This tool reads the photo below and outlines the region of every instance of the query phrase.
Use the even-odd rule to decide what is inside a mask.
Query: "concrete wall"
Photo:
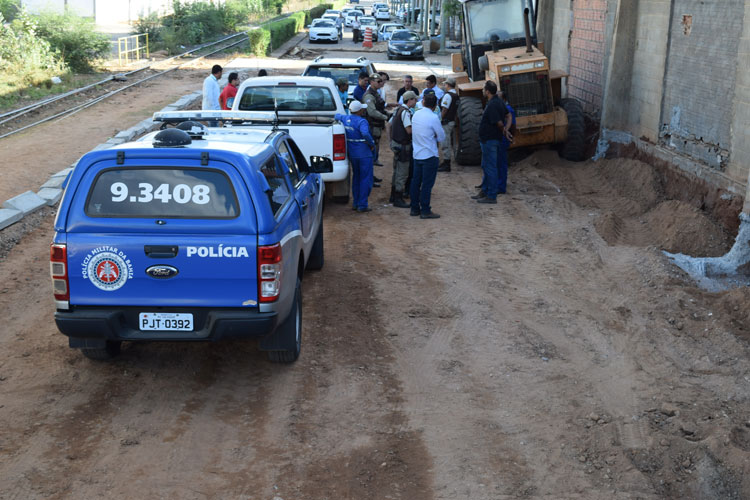
[[[674,0],[669,37],[668,54],[662,108],[661,143],[679,152],[695,158],[717,169],[724,170],[729,156],[731,140],[731,121],[726,118],[733,113],[737,67],[741,64],[747,66],[750,62],[746,59],[742,62],[736,58],[743,27],[745,0]]]
[[[731,117],[731,148],[727,173],[733,179],[748,179],[750,164],[750,64],[747,63],[750,59],[750,1],[746,1],[745,5],[743,29],[738,48],[738,66],[735,83],[735,91],[734,108]],[[746,193],[745,198],[744,212],[750,213],[750,193]],[[750,179],[746,185],[750,190]]]
[[[548,15],[551,13],[552,17],[551,24],[549,20],[544,21],[552,25],[552,33],[551,46],[545,48],[549,55],[551,68],[570,72],[570,38],[572,30],[572,13],[571,4],[572,0],[554,0],[554,8],[545,10],[544,13]],[[567,92],[567,82],[565,78],[562,85],[562,92],[565,96]]]

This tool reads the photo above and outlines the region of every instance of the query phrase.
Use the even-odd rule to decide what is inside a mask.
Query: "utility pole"
[[[448,32],[448,24],[449,20],[446,15],[444,7],[445,3],[444,0],[441,0],[441,19],[439,28],[440,32],[440,44],[439,53],[444,54],[446,46],[446,40]]]

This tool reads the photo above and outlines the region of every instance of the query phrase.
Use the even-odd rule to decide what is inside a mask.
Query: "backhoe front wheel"
[[[460,165],[481,165],[481,153],[479,137],[479,126],[483,112],[483,108],[482,99],[478,97],[466,96],[459,99],[456,128],[457,134],[456,162]]]
[[[561,106],[567,115],[568,125],[567,138],[560,151],[560,156],[569,161],[579,162],[586,160],[585,127],[585,123],[583,110],[581,104],[576,100],[571,98],[561,99]]]

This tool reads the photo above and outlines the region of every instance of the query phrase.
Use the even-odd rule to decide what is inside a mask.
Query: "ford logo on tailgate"
[[[172,266],[166,265],[155,265],[146,269],[146,274],[154,278],[163,279],[167,279],[175,276],[179,273],[178,269]]]

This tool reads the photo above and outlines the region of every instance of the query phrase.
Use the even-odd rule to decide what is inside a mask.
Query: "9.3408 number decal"
[[[127,184],[120,182],[111,184],[112,202],[121,202],[125,201],[143,203],[148,203],[154,200],[158,200],[166,204],[172,200],[180,204],[185,204],[189,202],[200,205],[208,204],[210,200],[209,194],[210,190],[209,186],[202,184],[198,184],[192,187],[185,184],[177,184],[170,192],[170,185],[165,183],[159,185],[155,190],[153,185],[149,183],[139,183],[138,186],[139,191],[137,195],[129,195],[129,190]]]

